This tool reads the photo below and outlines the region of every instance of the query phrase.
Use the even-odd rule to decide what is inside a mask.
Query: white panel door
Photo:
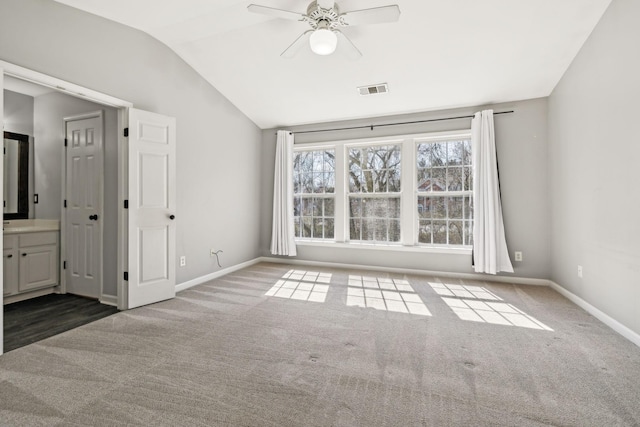
[[[100,298],[102,288],[102,197],[103,175],[103,116],[101,111],[89,114],[65,119],[66,135],[66,216],[65,229],[67,266],[65,271],[66,287],[67,292],[93,298]]]
[[[175,118],[134,109],[129,109],[128,161],[129,205],[128,218],[128,276],[127,307],[132,308],[175,297],[176,193],[175,147],[176,139]]]

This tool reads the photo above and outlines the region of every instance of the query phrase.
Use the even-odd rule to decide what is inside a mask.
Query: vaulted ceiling
[[[172,49],[261,128],[267,128],[478,105],[548,96],[564,73],[612,0],[344,0],[337,3],[343,12],[397,3],[401,11],[399,22],[343,28],[345,33],[364,55],[358,60],[349,59],[340,45],[332,56],[318,56],[305,48],[294,58],[286,59],[279,56],[300,34],[309,29],[307,23],[268,17],[248,12],[246,7],[252,3],[304,13],[310,1],[294,0],[55,0],[65,4],[144,31],[164,43]],[[356,87],[384,82],[389,84],[389,93],[370,96],[360,96]]]

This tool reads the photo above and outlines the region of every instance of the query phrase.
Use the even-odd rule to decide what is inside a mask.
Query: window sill
[[[354,249],[402,252],[429,253],[440,254],[471,255],[472,251],[471,247],[448,247],[426,246],[412,246],[359,243],[346,243],[330,242],[315,240],[295,240],[297,246]]]

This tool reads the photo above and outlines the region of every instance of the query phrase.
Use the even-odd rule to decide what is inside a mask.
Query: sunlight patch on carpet
[[[332,276],[331,273],[324,273],[301,270],[288,270],[265,295],[288,299],[315,302],[325,302]]]
[[[461,320],[501,325],[522,327],[549,331],[553,330],[533,317],[528,315],[513,305],[503,302],[503,299],[481,286],[470,286],[429,282],[432,288]]]
[[[369,276],[349,275],[346,306],[353,306],[373,308],[379,310],[404,313],[408,313],[426,316],[432,316],[426,306],[407,280],[401,279],[382,278]]]

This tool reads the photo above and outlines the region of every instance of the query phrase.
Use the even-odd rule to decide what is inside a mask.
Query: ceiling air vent
[[[360,95],[369,95],[387,93],[388,91],[388,84],[386,83],[380,83],[382,84],[378,84],[369,86],[365,86],[359,87],[357,88]]]

